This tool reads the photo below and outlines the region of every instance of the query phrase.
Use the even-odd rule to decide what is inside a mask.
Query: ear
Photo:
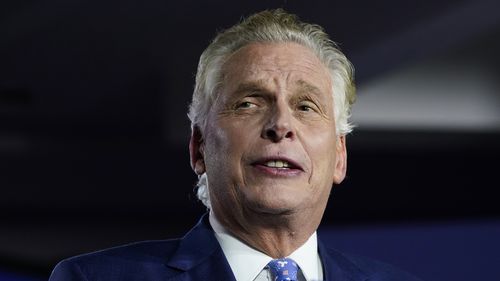
[[[338,138],[336,145],[336,162],[333,180],[334,185],[335,184],[340,184],[344,179],[346,174],[347,166],[347,158],[346,143],[346,139],[345,135],[343,135]]]
[[[189,144],[190,160],[191,166],[194,171],[197,175],[202,175],[205,171],[204,152],[204,148],[203,137],[200,130],[197,126],[193,126],[190,140]]]

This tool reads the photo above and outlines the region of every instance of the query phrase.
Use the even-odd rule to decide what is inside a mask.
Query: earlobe
[[[346,143],[346,139],[345,135],[339,137],[336,144],[336,164],[334,174],[333,183],[336,184],[340,184],[344,179],[346,174],[347,166],[347,158]]]
[[[205,167],[204,160],[202,159],[200,159],[195,162],[193,170],[194,170],[197,175],[202,175],[205,171]]]
[[[191,166],[193,170],[197,175],[201,175],[205,172],[204,153],[204,147],[203,138],[200,130],[197,126],[193,126],[190,141],[189,143],[190,159]]]

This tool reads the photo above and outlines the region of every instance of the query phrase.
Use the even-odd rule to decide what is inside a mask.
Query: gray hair
[[[221,69],[229,56],[241,48],[251,43],[282,43],[289,42],[296,43],[311,49],[329,70],[332,81],[332,92],[334,104],[334,113],[336,125],[336,131],[338,135],[345,135],[352,131],[353,126],[348,120],[350,116],[351,107],[355,100],[354,71],[353,66],[332,40],[328,36],[320,26],[301,22],[296,15],[290,14],[281,9],[267,10],[254,14],[232,27],[218,34],[201,55],[198,66],[194,91],[188,115],[193,130],[196,126],[203,135],[206,124],[207,116],[213,103],[217,99],[222,82],[222,76]],[[197,186],[197,197],[210,209],[207,176],[205,172],[199,179]]]

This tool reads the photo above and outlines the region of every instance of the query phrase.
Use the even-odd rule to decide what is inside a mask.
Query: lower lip
[[[282,168],[270,167],[263,165],[257,165],[259,164],[252,166],[258,170],[258,171],[271,176],[284,177],[292,177],[300,175],[303,171],[299,169],[287,168]]]

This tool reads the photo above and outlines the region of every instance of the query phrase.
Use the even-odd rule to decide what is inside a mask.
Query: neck
[[[316,230],[323,214],[315,215],[305,212],[286,212],[279,214],[260,213],[251,211],[247,212],[242,212],[240,218],[223,216],[218,214],[217,210],[213,210],[217,219],[230,233],[254,248],[273,258],[282,258],[288,256],[305,243]]]

